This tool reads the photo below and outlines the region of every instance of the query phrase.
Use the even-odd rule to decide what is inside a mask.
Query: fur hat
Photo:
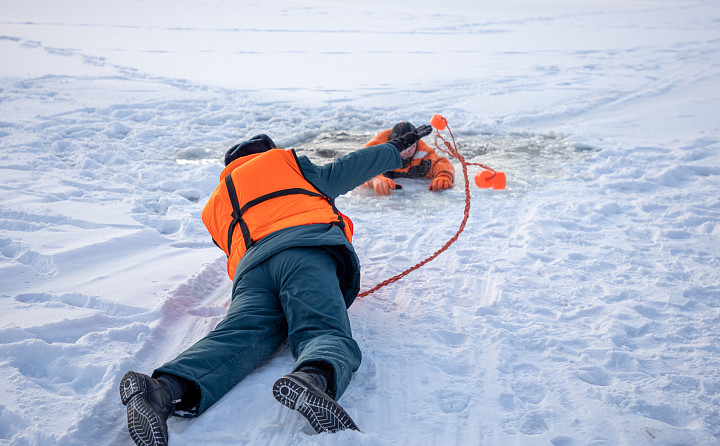
[[[225,154],[225,166],[229,165],[230,163],[239,158],[245,156],[258,153],[262,153],[268,150],[276,148],[276,146],[270,137],[264,134],[259,134],[246,141],[242,142],[231,147]]]

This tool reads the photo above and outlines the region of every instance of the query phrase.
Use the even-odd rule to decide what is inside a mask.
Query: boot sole
[[[120,393],[122,404],[127,406],[127,413],[128,429],[131,437],[137,446],[168,446],[168,436],[163,427],[162,421],[145,399],[145,392],[146,388],[144,380],[139,378],[135,372],[127,372],[122,379],[120,383]]]
[[[300,383],[288,377],[282,377],[276,381],[273,387],[273,394],[276,400],[290,409],[299,411],[308,421],[317,433],[327,432],[332,433],[348,429],[360,431],[357,426],[341,406],[327,396],[320,394]]]

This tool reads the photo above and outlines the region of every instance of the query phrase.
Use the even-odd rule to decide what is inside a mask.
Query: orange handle
[[[506,176],[504,172],[497,172],[496,176],[493,183],[492,188],[496,190],[501,190],[506,188]]]
[[[477,173],[474,179],[477,186],[481,188],[489,188],[493,186],[494,180],[494,172],[489,171],[485,170]]]
[[[442,116],[438,114],[434,114],[431,119],[430,121],[430,125],[436,129],[440,131],[444,130],[447,126],[447,119]]]
[[[476,174],[475,178],[475,182],[478,187],[483,188],[492,188],[496,190],[506,189],[506,176],[504,172],[500,172],[490,171],[485,170],[480,172]]]

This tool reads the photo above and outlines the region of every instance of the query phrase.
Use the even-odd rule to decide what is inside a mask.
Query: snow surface
[[[419,271],[353,304],[349,314],[365,359],[341,402],[364,432],[315,435],[302,417],[278,404],[271,395],[271,384],[294,364],[286,347],[197,420],[171,419],[170,445],[718,445],[720,440],[720,8],[718,1],[468,1],[360,2],[267,0],[262,2],[139,0],[116,2],[22,0],[2,3],[0,26],[0,445],[131,445],[117,388],[125,370],[148,372],[174,356],[217,324],[227,308],[230,287],[221,253],[211,243],[200,220],[201,209],[217,183],[224,151],[232,144],[261,131],[319,161],[359,146],[376,132],[402,120],[427,123],[434,112],[446,115],[466,157],[507,172],[508,188],[503,191],[473,189],[469,225],[452,248]],[[385,198],[360,190],[340,198],[337,205],[354,220],[365,290],[427,257],[456,232],[464,204],[459,163],[457,188],[432,194],[424,181],[400,181],[404,188]]]

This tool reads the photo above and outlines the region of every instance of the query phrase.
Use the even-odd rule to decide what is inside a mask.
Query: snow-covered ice
[[[363,362],[341,402],[363,431],[316,435],[304,419],[273,400],[270,386],[294,364],[286,347],[198,419],[170,419],[170,445],[419,445],[720,445],[720,3],[700,0],[415,2],[278,0],[260,2],[140,0],[114,2],[24,0],[2,4],[0,24],[0,445],[131,445],[116,387],[125,370],[149,372],[201,337],[223,318],[231,289],[221,252],[212,244],[200,220],[201,209],[217,183],[224,151],[234,143],[261,131],[321,163],[356,147],[397,121],[428,122],[434,112],[446,116],[466,158],[506,171],[509,186],[503,191],[472,189],[472,209],[467,228],[450,250],[406,278],[356,302],[350,310],[354,333],[363,351]],[[431,255],[456,232],[465,201],[459,163],[455,161],[458,183],[454,190],[432,194],[424,181],[400,180],[403,189],[383,198],[360,189],[338,199],[338,205],[356,224],[355,244],[363,265],[364,290]]]

